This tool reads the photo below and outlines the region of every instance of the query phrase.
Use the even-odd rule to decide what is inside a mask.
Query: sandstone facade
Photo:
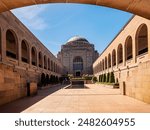
[[[37,84],[40,80],[40,77],[42,73],[51,76],[51,75],[59,77],[62,75],[63,66],[62,65],[52,53],[33,35],[11,12],[6,12],[1,14],[0,15],[0,95],[1,101],[0,99],[0,104],[6,103],[21,97],[26,96],[26,88],[27,82],[32,82]]]
[[[93,65],[94,73],[94,75],[99,79],[100,74],[106,74],[109,72],[114,72],[116,81],[118,80],[120,84],[121,90],[125,89],[125,94],[134,98],[141,100],[145,102],[150,103],[150,65],[150,21],[147,19],[143,18],[139,16],[134,16],[124,27],[102,53]]]
[[[92,67],[93,63],[98,57],[98,53],[95,49],[93,44],[91,44],[84,38],[77,36],[75,36],[68,40],[66,44],[62,45],[61,50],[58,54],[58,58],[65,68],[66,72],[64,73],[68,74],[72,74],[74,76],[80,76],[88,74],[89,75],[93,74],[93,70]]]

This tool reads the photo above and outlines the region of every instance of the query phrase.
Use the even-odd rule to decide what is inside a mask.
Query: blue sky
[[[104,7],[100,6],[91,5],[77,4],[46,4],[42,5],[38,5],[25,7],[13,10],[12,11],[27,27],[55,56],[61,48],[61,45],[66,43],[67,40],[74,36],[78,35],[82,37],[84,37],[90,42],[94,44],[96,49],[100,54],[116,35],[129,19],[131,18],[132,14],[118,10]]]

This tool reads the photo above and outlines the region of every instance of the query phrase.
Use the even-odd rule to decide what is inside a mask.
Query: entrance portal
[[[74,76],[79,77],[81,76],[81,73],[83,69],[83,61],[82,57],[78,56],[76,56],[73,61],[73,69],[74,73],[73,71],[74,75]]]
[[[76,77],[80,77],[81,76],[81,72],[79,71],[76,72]]]

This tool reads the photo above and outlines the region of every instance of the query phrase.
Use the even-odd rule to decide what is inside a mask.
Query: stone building
[[[101,54],[97,60],[96,60],[93,65],[94,73],[98,80],[102,74],[106,74],[110,72],[114,72],[115,77],[116,81],[119,81],[120,87],[121,90],[124,94],[143,101],[149,103],[150,103],[150,20],[143,18],[139,16],[133,16],[112,41],[107,47]]]
[[[84,38],[77,36],[75,36],[68,40],[67,43],[61,46],[61,50],[58,54],[57,56],[58,58],[65,68],[67,74],[73,74],[75,76],[82,76],[84,74],[93,74],[93,70],[92,67],[93,63],[98,57],[98,52],[94,50],[94,45],[90,43]]]
[[[62,65],[57,59],[39,40],[20,22],[12,13],[8,11],[0,14],[0,105],[11,101],[25,96],[27,95],[27,82],[33,82],[38,83],[40,80],[41,73],[43,73],[48,76],[50,77],[51,76],[60,77],[63,71],[63,67]]]

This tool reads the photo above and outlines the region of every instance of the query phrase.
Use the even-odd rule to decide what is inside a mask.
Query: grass
[[[120,85],[118,83],[114,83],[102,82],[96,82],[96,84],[100,84],[111,85]]]

